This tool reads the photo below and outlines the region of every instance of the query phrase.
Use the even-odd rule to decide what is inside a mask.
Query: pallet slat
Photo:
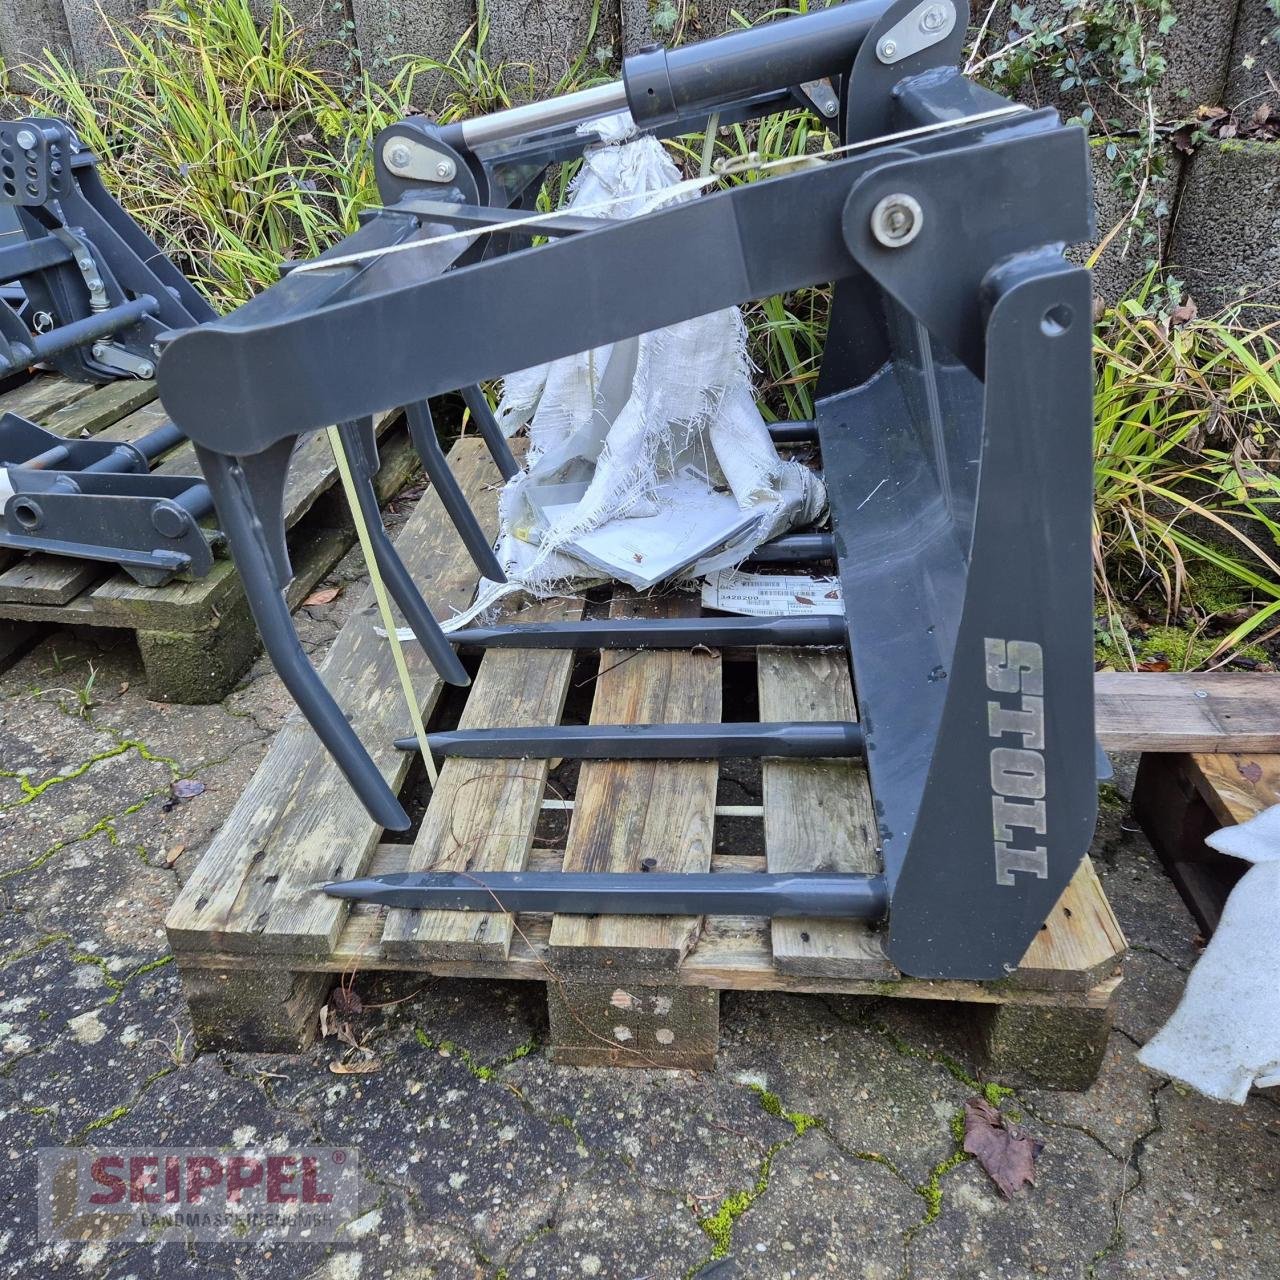
[[[1099,672],[1095,678],[1096,734],[1105,749],[1120,752],[1280,752],[1280,675],[1247,673],[1157,673]]]
[[[1113,974],[1123,951],[1111,956],[1101,978],[1091,985],[1062,982],[1059,975],[1037,975],[1050,985],[1036,986],[1034,972],[1025,982],[988,984],[899,977],[890,981],[859,977],[782,973],[773,962],[768,922],[758,918],[709,916],[696,945],[677,970],[627,973],[624,980],[639,985],[705,986],[722,989],[885,995],[967,1002],[1102,1007],[1119,980]],[[514,937],[506,959],[387,955],[380,945],[386,909],[359,903],[351,911],[330,954],[324,957],[291,956],[280,960],[293,970],[341,973],[402,970],[457,977],[544,981],[563,972],[549,944],[553,917],[543,913],[521,913],[514,917]],[[1028,961],[1037,945],[1063,956],[1089,947],[1078,936],[1094,926],[1086,916],[1057,910],[1046,921],[1048,937],[1028,950]],[[181,951],[179,958],[184,966],[236,970],[261,964],[250,953],[223,951]],[[371,875],[406,870],[410,846],[384,843],[378,846],[366,869]],[[763,858],[715,855],[710,871],[764,871]],[[1087,858],[1058,906],[1069,903],[1067,893],[1092,898],[1096,876]],[[534,849],[527,863],[531,870],[554,870],[561,864],[561,851]],[[1112,916],[1107,933],[1123,947],[1123,940]]]
[[[879,872],[877,822],[866,772],[861,760],[765,760],[762,765],[765,844],[770,872],[808,871]],[[852,721],[858,718],[846,661],[835,651],[767,648],[758,654],[758,686],[761,720]],[[891,979],[898,972],[883,953],[880,933],[860,920],[774,919],[771,930],[773,957],[782,972]]]
[[[586,761],[581,769],[563,864],[564,871],[641,871],[645,866],[662,871],[705,871],[710,865],[718,768],[716,761]],[[710,651],[602,651],[591,717],[592,723],[717,723],[721,716],[721,657]],[[700,917],[650,916],[581,916],[557,915],[550,931],[551,954],[564,966],[580,966],[594,973],[611,965],[629,972],[646,969],[674,970],[699,937]],[[694,597],[669,597],[653,601],[618,592],[611,609],[614,616],[659,615],[676,616],[676,611],[698,612]]]
[[[165,925],[173,948],[323,956],[330,953],[350,908],[316,891],[317,881],[359,875],[378,839],[379,829],[355,800],[342,776],[299,715],[281,729],[257,772],[171,909]],[[398,790],[409,767],[410,756],[395,749],[392,741],[406,730],[406,712],[398,697],[390,646],[375,633],[376,608],[369,590],[333,645],[322,671],[385,777]],[[427,492],[396,541],[410,573],[428,584],[432,605],[441,610],[464,605],[476,581],[476,571],[433,492]],[[465,494],[487,530],[496,529],[496,470],[477,440],[464,440],[454,447],[450,459]],[[421,651],[411,644],[405,653],[426,715],[440,694],[441,684]]]
[[[551,762],[544,760],[494,760],[451,758],[444,761],[417,839],[406,861],[406,870],[458,870],[515,871],[527,866]],[[492,650],[486,652],[467,700],[460,728],[557,724],[561,716],[574,663],[572,650]],[[391,910],[381,941],[386,955],[505,959],[511,946],[513,918],[505,913]],[[583,613],[581,600],[538,603],[520,614],[520,621],[576,620]]]
[[[21,386],[0,394],[0,413],[11,412],[35,421],[40,422],[63,407],[87,396],[99,389],[95,384],[75,383],[61,377],[38,374]]]

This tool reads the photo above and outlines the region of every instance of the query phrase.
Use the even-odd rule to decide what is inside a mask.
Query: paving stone
[[[167,967],[132,979],[119,992],[104,985],[81,992],[73,984],[60,986],[54,997],[68,996],[84,1008],[73,1015],[65,1006],[52,1011],[42,1004],[28,1009],[28,1027],[35,1023],[45,1038],[38,1050],[18,1058],[7,1074],[23,1105],[39,1112],[47,1122],[50,1136],[61,1143],[95,1136],[111,1144],[121,1141],[118,1126],[161,1073],[175,1071],[186,1028],[175,972]],[[39,1023],[40,1014],[49,1012],[53,1016]],[[148,1121],[154,1133],[154,1116]]]
[[[742,993],[734,997],[722,1028],[721,1063],[739,1079],[756,1079],[779,1097],[786,1110],[817,1115],[833,1138],[848,1152],[878,1152],[893,1160],[916,1183],[953,1150],[949,1124],[973,1090],[926,1054],[936,1049],[917,1034],[932,1009],[914,1008],[915,1002],[889,1001],[876,1006],[866,1000],[784,996],[771,993]]]
[[[1035,1118],[1029,1124],[1046,1123],[1079,1127],[1086,1130],[1120,1158],[1127,1158],[1156,1121],[1151,1096],[1161,1082],[1136,1061],[1132,1044],[1121,1035],[1115,1033],[1110,1039],[1102,1068],[1095,1084],[1087,1093],[1041,1090],[1021,1090],[1012,1108],[1025,1105]]]
[[[0,804],[0,873],[14,873],[56,847],[81,838],[94,829],[102,830],[125,809],[166,793],[175,770],[163,760],[147,758],[150,753],[58,708],[50,692],[39,698],[10,699],[0,705],[0,770],[22,774],[31,790],[15,796],[11,787]]]
[[[1182,996],[1186,980],[1186,973],[1163,957],[1152,952],[1133,950],[1125,957],[1124,980],[1118,992],[1114,1008],[1114,1023],[1117,1028],[1137,1044],[1145,1044],[1170,1017]]]
[[[896,1280],[903,1270],[905,1234],[919,1223],[925,1208],[923,1199],[881,1164],[845,1157],[819,1132],[809,1131],[777,1153],[769,1171],[767,1187],[733,1226],[730,1255],[735,1260],[734,1276],[762,1280],[813,1280],[824,1276],[841,1277],[860,1276],[865,1280]]]
[[[1280,1248],[1280,1107],[1254,1095],[1243,1108],[1211,1103],[1172,1084],[1157,1094],[1160,1128],[1148,1138],[1137,1158],[1141,1182],[1125,1197],[1120,1218],[1122,1237],[1118,1248],[1096,1270],[1100,1280],[1131,1276],[1189,1276],[1199,1280],[1274,1280]]]
[[[103,834],[67,845],[36,871],[13,877],[3,885],[5,894],[13,910],[29,913],[32,922],[45,933],[67,931],[82,945],[90,940],[99,951],[134,954],[154,954],[166,948],[162,920],[177,891],[177,881],[169,870],[146,863],[141,848]]]
[[[362,1166],[375,1179],[407,1193],[420,1221],[428,1220],[471,1240],[483,1254],[496,1259],[545,1223],[558,1196],[588,1167],[589,1159],[567,1128],[533,1114],[499,1078],[481,1079],[461,1054],[425,1047],[414,1039],[383,1060],[375,1075],[333,1076],[328,1087],[295,1100],[297,1114],[306,1116],[326,1143],[358,1147]]]
[[[1047,1143],[1036,1165],[1036,1184],[1006,1202],[975,1161],[964,1162],[940,1179],[940,1211],[935,1221],[921,1229],[910,1243],[911,1275],[921,1277],[946,1276],[955,1280],[989,1280],[994,1277],[1061,1277],[1072,1280],[1087,1274],[1088,1265],[1110,1242],[1114,1219],[1113,1203],[1133,1177],[1123,1164],[1103,1151],[1094,1140],[1070,1129],[1054,1128],[1040,1132],[1033,1122],[1028,1127]]]
[[[539,1115],[567,1128],[593,1158],[607,1159],[631,1170],[638,1179],[649,1186],[700,1198],[717,1197],[751,1182],[769,1148],[794,1133],[790,1123],[766,1110],[758,1093],[723,1070],[710,1077],[669,1071],[592,1068],[570,1071],[553,1066],[541,1057],[530,1057],[503,1073],[503,1082],[518,1091]]]
[[[512,1280],[551,1277],[618,1277],[643,1275],[654,1280],[680,1280],[707,1255],[710,1241],[687,1206],[619,1169],[600,1168],[574,1181],[556,1207],[553,1229],[537,1231],[528,1241],[517,1247],[505,1265]]]
[[[1196,942],[1200,929],[1173,884],[1164,873],[1155,854],[1127,809],[1104,808],[1100,814],[1098,831],[1091,852],[1102,885],[1130,946],[1155,950],[1177,966],[1188,970],[1198,959],[1202,948]]]

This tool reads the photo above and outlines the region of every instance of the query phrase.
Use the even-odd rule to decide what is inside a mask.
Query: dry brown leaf
[[[380,1070],[381,1062],[377,1057],[348,1063],[331,1061],[328,1068],[332,1073],[341,1075],[350,1074],[367,1074]]]
[[[314,591],[303,600],[303,606],[316,606],[329,604],[336,600],[341,592],[341,587],[330,587]]]
[[[165,865],[171,867],[186,849],[185,844],[179,842],[166,851],[164,859]]]
[[[1020,1126],[1008,1121],[1001,1112],[984,1098],[976,1096],[965,1101],[965,1126],[964,1151],[975,1156],[1005,1198],[1012,1198],[1023,1186],[1035,1184],[1035,1161],[1045,1145]]]
[[[364,1007],[361,998],[353,988],[349,988],[339,985],[331,992],[330,1003],[335,1011],[342,1014],[355,1015],[361,1013]]]

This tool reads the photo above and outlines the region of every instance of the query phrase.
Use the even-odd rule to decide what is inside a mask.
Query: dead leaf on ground
[[[1142,672],[1168,672],[1171,668],[1171,664],[1166,660],[1161,659],[1157,660],[1147,661],[1139,663],[1137,669]]]
[[[344,1062],[330,1061],[329,1068],[331,1073],[343,1075],[348,1074],[367,1074],[379,1070],[382,1062],[377,1057],[353,1062]]]
[[[984,1098],[976,1096],[965,1101],[965,1126],[964,1151],[975,1156],[1005,1198],[1011,1198],[1025,1185],[1035,1185],[1035,1162],[1045,1145],[1018,1125],[1011,1122],[994,1106]]]
[[[364,1006],[361,998],[354,989],[344,987],[340,985],[333,990],[330,997],[330,1003],[335,1011],[342,1014],[355,1015],[361,1013]]]
[[[177,860],[185,850],[186,846],[182,843],[177,843],[165,852],[164,860],[166,866],[172,867]]]
[[[177,779],[170,784],[170,798],[162,807],[164,812],[171,812],[182,802],[198,796],[205,792],[206,788],[204,783],[195,779]]]
[[[330,587],[314,591],[303,600],[303,606],[316,606],[329,604],[336,600],[341,592],[341,587]]]

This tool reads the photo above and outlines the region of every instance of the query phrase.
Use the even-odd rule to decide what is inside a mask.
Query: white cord
[[[687,180],[640,198],[643,213],[651,212],[665,203],[688,194],[695,194],[729,176],[751,171],[762,173],[814,162],[825,162],[854,152],[895,142],[933,134],[1029,111],[1026,105],[1015,104],[1009,106],[938,122],[851,143],[826,151],[804,156],[762,161],[756,153],[717,162],[710,174]],[[504,234],[519,228],[550,222],[564,216],[564,210],[556,210],[472,228],[466,228],[399,244],[304,262],[292,267],[290,275],[346,266],[427,247],[494,234]],[[572,212],[575,217],[597,213],[638,201],[634,194],[573,207]]]

